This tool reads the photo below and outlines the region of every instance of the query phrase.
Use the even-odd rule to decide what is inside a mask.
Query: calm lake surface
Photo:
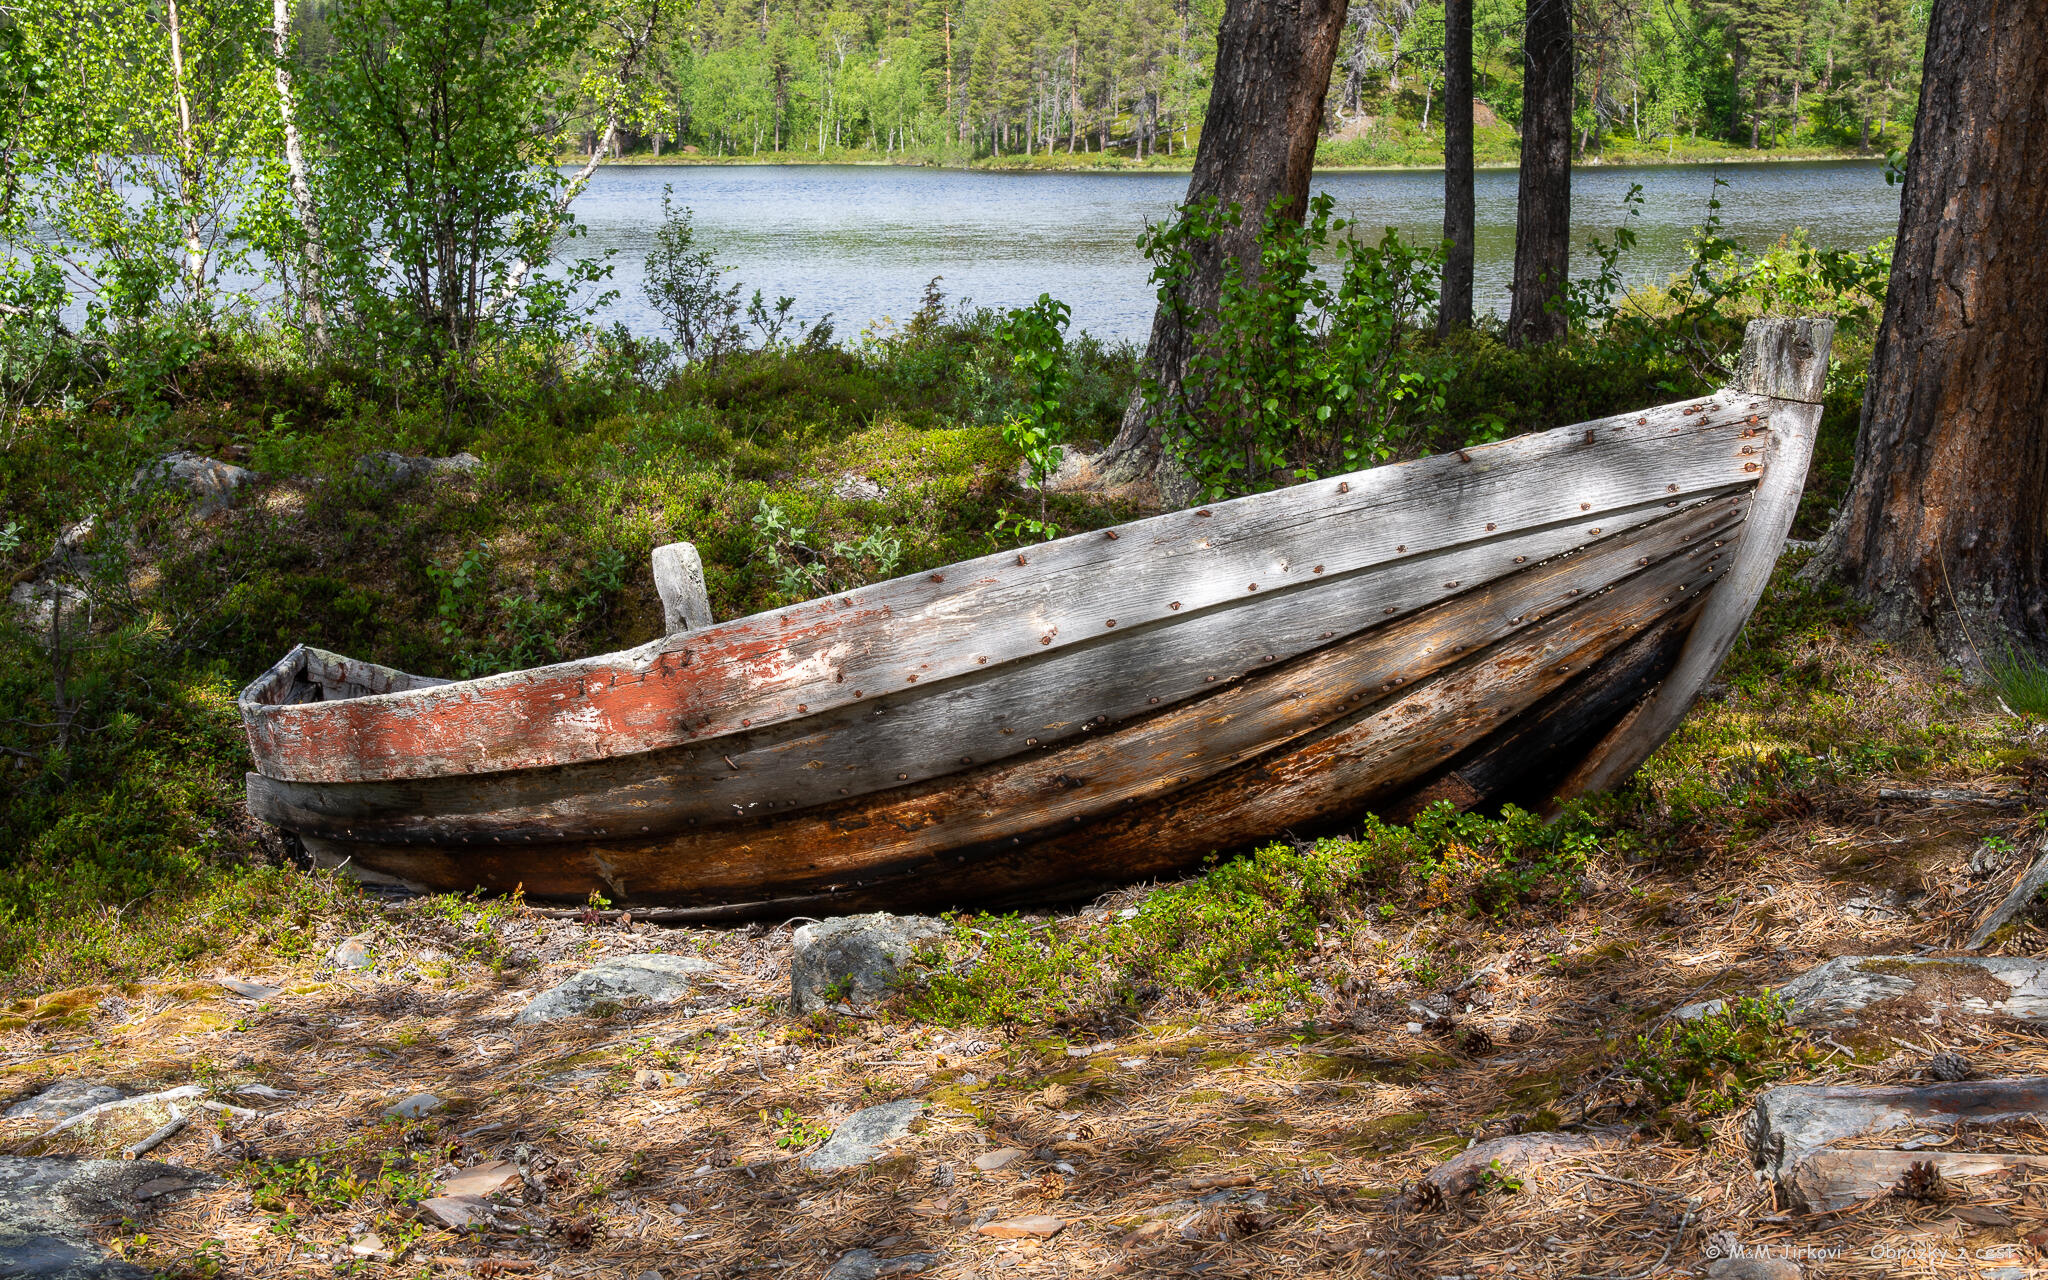
[[[698,238],[748,291],[795,298],[797,315],[833,314],[842,339],[885,317],[903,319],[915,311],[927,280],[940,275],[947,299],[1007,308],[1049,293],[1072,306],[1074,326],[1107,339],[1145,340],[1155,302],[1136,240],[1146,223],[1166,216],[1186,192],[1186,174],[1028,174],[872,166],[634,166],[601,167],[574,208],[589,233],[574,243],[579,254],[611,251],[617,297],[604,316],[646,335],[662,331],[642,292],[643,265],[666,183],[694,215]],[[1726,231],[1755,251],[1802,226],[1822,247],[1859,248],[1896,233],[1899,189],[1887,186],[1879,160],[1735,165],[1580,168],[1573,175],[1575,274],[1590,275],[1595,265],[1583,246],[1590,235],[1610,239],[1632,183],[1645,188],[1638,247],[1622,261],[1630,283],[1661,283],[1682,265],[1688,232],[1703,221],[1718,176]],[[1315,185],[1367,234],[1391,225],[1414,241],[1441,237],[1442,177],[1437,171],[1322,174]],[[1504,169],[1476,175],[1478,308],[1505,313],[1512,262],[1517,175]]]

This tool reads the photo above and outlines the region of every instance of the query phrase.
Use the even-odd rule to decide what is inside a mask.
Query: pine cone
[[[1447,1206],[1446,1196],[1439,1185],[1423,1180],[1410,1189],[1408,1196],[1408,1205],[1411,1210],[1418,1213],[1434,1214],[1443,1212]]]
[[[1912,1162],[1892,1194],[1899,1198],[1925,1203],[1938,1203],[1947,1197],[1947,1188],[1936,1165],[1931,1160]]]
[[[1936,1080],[1946,1082],[1956,1082],[1968,1080],[1974,1072],[1972,1063],[1964,1056],[1953,1051],[1942,1051],[1933,1055],[1928,1063],[1929,1074]]]
[[[1460,1040],[1459,1046],[1462,1052],[1469,1056],[1477,1057],[1491,1053],[1495,1047],[1494,1042],[1489,1034],[1482,1027],[1470,1026],[1465,1031]]]

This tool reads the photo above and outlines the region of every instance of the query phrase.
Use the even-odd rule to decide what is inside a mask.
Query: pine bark
[[[2007,643],[2048,651],[2048,252],[2048,11],[2036,0],[1934,0],[1916,129],[1908,162],[1892,274],[1869,375],[1850,491],[1823,548],[1819,569],[1837,576],[1871,607],[1870,628],[1897,637],[1929,633],[1949,659],[1971,665],[2001,656]]]
[[[1474,147],[1472,33],[1472,0],[1445,0],[1445,199],[1443,232],[1446,248],[1438,316],[1439,336],[1472,325],[1475,249]]]
[[[1181,294],[1185,313],[1197,319],[1215,314],[1227,261],[1254,261],[1259,225],[1275,198],[1283,198],[1282,213],[1298,222],[1305,215],[1325,97],[1347,9],[1347,0],[1228,0],[1218,32],[1215,75],[1186,199],[1190,204],[1212,196],[1222,208],[1237,207],[1243,212],[1236,227],[1193,249],[1197,268]],[[1101,474],[1112,485],[1159,479],[1165,498],[1180,497],[1158,423],[1135,396],[1102,463]],[[1163,304],[1156,310],[1147,353],[1148,372],[1171,396],[1177,390],[1194,350],[1195,333],[1181,322],[1175,308]]]
[[[1525,72],[1516,246],[1506,338],[1514,346],[1557,341],[1567,333],[1568,317],[1557,303],[1569,280],[1571,145],[1573,94],[1573,49],[1571,0],[1527,0],[1525,19]]]

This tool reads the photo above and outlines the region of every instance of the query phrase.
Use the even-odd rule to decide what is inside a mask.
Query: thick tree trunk
[[[1147,373],[1173,396],[1195,349],[1193,335],[1178,315],[1212,316],[1219,300],[1226,262],[1253,259],[1261,220],[1276,197],[1284,197],[1283,214],[1299,221],[1305,214],[1324,103],[1348,0],[1228,0],[1218,33],[1215,75],[1186,200],[1189,204],[1213,196],[1221,207],[1241,209],[1238,226],[1192,248],[1197,268],[1182,290],[1180,311],[1163,303],[1156,311],[1147,353]],[[1186,483],[1168,457],[1158,421],[1148,413],[1141,397],[1133,397],[1118,435],[1103,459],[1100,473],[1111,485],[1158,480],[1165,498],[1179,499]]]
[[[1525,23],[1525,77],[1516,246],[1506,337],[1514,346],[1552,341],[1565,336],[1569,320],[1557,303],[1568,282],[1570,238],[1570,160],[1573,99],[1573,48],[1571,0],[1527,0]]]
[[[1472,325],[1475,248],[1474,145],[1472,41],[1472,0],[1445,0],[1445,186],[1443,231],[1446,253],[1439,304],[1438,335]]]
[[[1870,368],[1851,488],[1819,561],[1873,607],[1871,628],[1897,637],[1930,629],[1944,655],[1963,664],[1999,657],[2008,642],[2048,649],[2048,252],[2048,11],[2036,0],[1936,0],[1931,15],[1918,117],[1904,187],[1901,218],[1883,321]]]

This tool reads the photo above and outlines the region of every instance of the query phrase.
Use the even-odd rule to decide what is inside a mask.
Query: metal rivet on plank
[[[1115,627],[1116,623],[1116,619],[1112,618],[1106,620],[1105,625],[1106,627],[1111,628]]]
[[[1119,536],[1118,532],[1114,529],[1105,531],[1105,537],[1109,540],[1117,540]]]
[[[1210,510],[1205,508],[1206,509],[1199,509],[1195,514],[1199,517],[1209,517],[1213,514]]]
[[[943,574],[931,574],[929,580],[934,583],[942,583],[945,581]]]

